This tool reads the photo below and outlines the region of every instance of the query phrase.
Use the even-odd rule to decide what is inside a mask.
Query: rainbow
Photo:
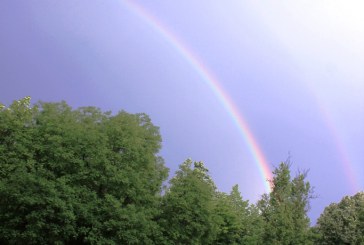
[[[246,121],[239,112],[239,110],[230,97],[225,91],[216,77],[212,73],[191,50],[186,44],[181,41],[179,38],[154,16],[149,13],[141,6],[134,2],[127,0],[123,1],[128,10],[132,12],[142,19],[152,28],[157,32],[174,47],[177,52],[192,66],[202,79],[210,88],[228,113],[237,127],[254,159],[257,164],[260,173],[264,181],[264,185],[266,192],[270,193],[271,189],[270,183],[267,181],[272,179],[272,173],[263,153],[258,144]]]
[[[350,187],[352,194],[354,194],[360,190],[360,186],[346,149],[342,142],[335,126],[335,124],[327,109],[327,108],[323,102],[319,97],[317,93],[312,88],[313,93],[313,97],[314,97],[321,113],[324,124],[327,126],[328,130],[331,135],[333,142],[337,150],[337,153],[340,159],[342,165],[343,171],[346,176],[348,180],[348,184]]]
[[[333,117],[323,99],[318,92],[315,86],[314,79],[307,77],[303,79],[317,106],[324,124],[330,134],[333,145],[336,149],[336,153],[342,166],[342,170],[347,180],[347,184],[353,194],[363,189],[360,183],[360,176],[356,173],[354,165],[351,160],[347,148],[342,139],[337,126]],[[255,11],[254,14],[258,15],[264,21],[265,25],[271,33],[275,33],[276,39],[281,41],[283,46],[288,43],[285,40],[287,37],[282,36],[282,34],[276,34],[281,32],[278,29],[272,25],[267,25],[265,24],[273,22],[269,19],[268,19],[264,11],[261,12],[261,9],[266,9],[272,6],[264,6],[257,1],[251,1],[250,3]],[[292,53],[291,57],[294,57],[294,55],[297,51],[290,45],[288,45],[288,52]],[[333,7],[328,4],[323,11],[327,12],[328,8]],[[289,43],[294,43],[293,39],[289,39]],[[295,60],[299,64],[301,64],[300,59]],[[280,8],[284,7],[282,5]]]

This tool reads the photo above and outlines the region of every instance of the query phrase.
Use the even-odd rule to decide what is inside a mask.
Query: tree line
[[[52,103],[39,102],[32,106],[29,97],[15,101],[9,106],[0,105],[0,244],[193,244],[364,244],[364,193],[360,192],[353,196],[344,197],[339,203],[331,203],[323,212],[312,228],[307,213],[310,207],[310,200],[315,196],[304,171],[292,176],[289,162],[282,162],[273,172],[273,177],[270,181],[272,192],[263,195],[256,204],[243,199],[236,184],[229,194],[219,191],[204,164],[188,159],[180,165],[178,170],[165,186],[169,171],[158,153],[161,147],[161,138],[158,127],[154,126],[146,114],[132,114],[122,111],[114,115],[94,107],[71,108],[66,102]]]

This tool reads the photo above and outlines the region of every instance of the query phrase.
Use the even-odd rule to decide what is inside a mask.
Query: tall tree
[[[318,243],[323,245],[336,244],[364,244],[364,192],[360,192],[353,196],[347,196],[342,199],[339,203],[333,203],[326,207],[324,211],[320,216],[317,222],[316,228],[320,236],[319,235]]]
[[[114,115],[92,107],[85,107],[74,110],[64,102],[58,103],[40,103],[33,107],[30,106],[30,98],[24,98],[7,107],[1,106],[0,115],[0,241],[18,244],[84,243],[93,244],[105,243],[110,244],[152,244],[155,237],[160,231],[155,219],[158,212],[159,195],[163,182],[167,176],[167,171],[161,158],[157,156],[161,143],[161,139],[158,128],[153,125],[146,114],[130,114],[122,111]]]
[[[216,196],[215,212],[218,229],[217,235],[213,244],[261,244],[261,236],[262,220],[254,205],[249,205],[248,201],[243,200],[237,185],[234,185],[229,195],[219,192]]]
[[[214,220],[213,202],[216,189],[214,184],[202,162],[193,162],[189,159],[180,165],[179,169],[171,180],[170,185],[163,198],[162,207],[162,214],[160,218],[160,222],[164,229],[164,233],[167,239],[166,244],[210,244],[216,234],[216,226]]]
[[[309,182],[305,181],[306,175],[305,173],[300,173],[291,180],[290,163],[282,162],[273,172],[274,176],[272,180],[271,180],[272,192],[268,194],[264,194],[258,205],[262,216],[265,222],[264,240],[266,244],[309,244],[309,226],[310,222],[307,213],[309,206],[309,201],[312,197],[312,189]]]

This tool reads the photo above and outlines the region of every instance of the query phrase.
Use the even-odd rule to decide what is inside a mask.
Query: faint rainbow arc
[[[321,117],[333,141],[333,144],[337,151],[337,154],[340,159],[341,164],[345,175],[348,181],[347,185],[348,184],[352,192],[354,193],[362,189],[360,182],[360,177],[355,171],[348,152],[347,147],[343,142],[343,141],[333,117],[329,111],[327,106],[324,102],[322,97],[321,97],[316,89],[315,84],[311,78],[306,77],[306,79],[302,79],[307,85],[308,89],[311,93],[316,105],[318,106],[318,110],[321,114]],[[259,14],[261,18],[265,17],[263,12],[258,10],[263,6],[257,1],[251,1],[251,5],[255,11],[255,14]],[[280,41],[283,47],[285,43],[284,38],[278,35],[275,35],[275,38]],[[277,32],[272,25],[266,26],[271,33],[276,34]],[[287,48],[288,52],[293,53],[293,49],[289,47]],[[300,59],[296,59],[296,63],[301,65]]]
[[[339,133],[338,133],[333,120],[326,106],[322,100],[318,95],[312,87],[313,94],[313,98],[314,97],[318,106],[323,119],[324,123],[328,128],[328,130],[334,142],[335,147],[340,158],[343,169],[350,186],[353,195],[358,191],[360,191],[360,186],[358,183],[357,177],[350,162],[350,159],[344,145],[340,139]]]
[[[256,162],[261,175],[264,180],[265,191],[270,193],[271,189],[270,183],[266,180],[272,179],[272,174],[265,157],[247,123],[230,97],[225,91],[219,82],[212,73],[188,47],[186,44],[179,40],[177,36],[164,25],[154,16],[149,13],[142,7],[137,4],[137,3],[126,0],[123,1],[129,10],[130,10],[142,19],[168,41],[178,52],[195,70],[204,81],[208,85],[230,116],[237,127],[254,159]]]
[[[357,175],[356,175],[347,150],[346,147],[343,143],[331,113],[328,109],[328,106],[320,95],[312,82],[306,82],[306,85],[311,94],[314,101],[317,106],[321,116],[321,118],[329,133],[333,141],[333,145],[337,151],[337,156],[339,157],[342,168],[348,182],[347,183],[351,190],[352,194],[354,194],[361,189],[360,186]],[[311,81],[311,79],[307,78],[302,81]]]

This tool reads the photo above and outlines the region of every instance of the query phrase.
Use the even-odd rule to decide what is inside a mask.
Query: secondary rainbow
[[[348,180],[348,185],[350,186],[352,195],[361,190],[359,182],[352,165],[348,154],[346,149],[335,126],[335,124],[328,110],[326,109],[327,107],[314,89],[313,87],[311,90],[322,116],[322,118],[330,133],[334,144],[336,146],[338,157],[339,155],[342,165],[344,174]]]
[[[141,6],[134,2],[125,0],[126,1],[122,1],[128,9],[145,21],[148,25],[156,31],[175,48],[182,57],[192,66],[202,79],[210,88],[217,97],[232,119],[237,127],[254,159],[258,167],[264,182],[265,191],[270,193],[271,189],[269,182],[267,180],[272,178],[272,174],[265,157],[248,125],[239,111],[239,110],[230,97],[225,91],[218,80],[191,50],[186,44],[179,40],[177,36],[155,17],[148,12]]]

